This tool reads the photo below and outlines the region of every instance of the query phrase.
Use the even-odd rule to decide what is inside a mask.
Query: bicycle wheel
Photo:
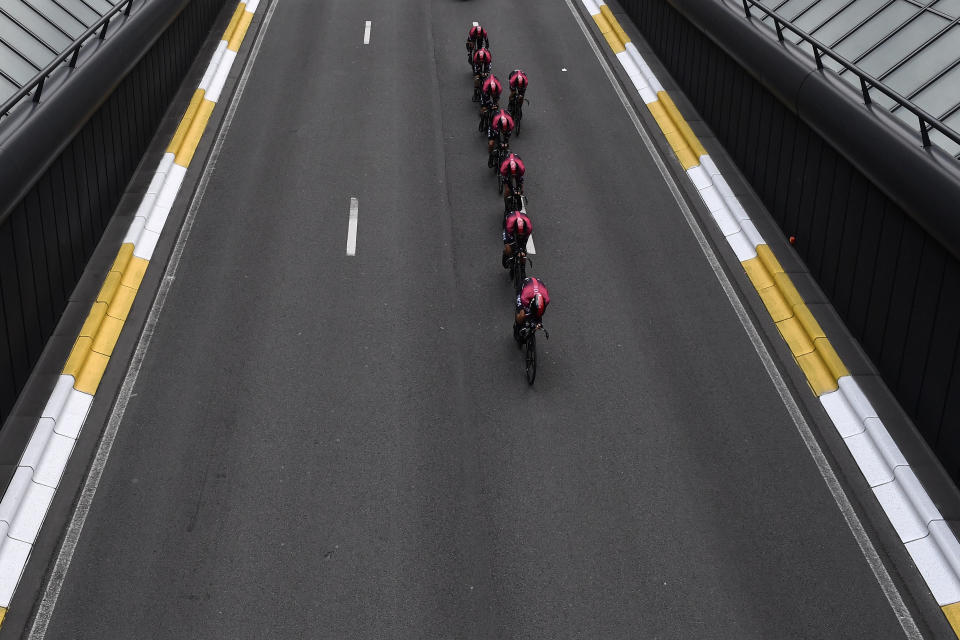
[[[536,368],[537,364],[536,359],[536,344],[535,333],[531,332],[527,338],[526,342],[525,363],[525,368],[527,380],[529,385],[533,385],[536,375]]]

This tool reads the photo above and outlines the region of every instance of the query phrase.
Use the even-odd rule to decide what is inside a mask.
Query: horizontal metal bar
[[[929,130],[934,129],[960,145],[960,133],[953,130],[941,121],[895,91],[884,85],[882,81],[860,69],[831,48],[801,30],[788,20],[781,17],[775,12],[762,5],[759,0],[743,0],[745,14],[749,17],[751,9],[756,9],[774,21],[778,38],[782,43],[784,39],[782,31],[786,29],[796,34],[800,39],[813,47],[817,69],[823,70],[822,57],[827,56],[860,79],[861,91],[865,104],[872,104],[868,89],[877,90],[917,117],[921,125],[921,135],[925,141],[929,141]]]
[[[13,107],[32,92],[35,87],[42,84],[49,75],[68,58],[72,58],[75,65],[76,58],[73,53],[81,48],[86,40],[92,35],[102,30],[101,39],[105,36],[107,25],[113,17],[122,11],[128,17],[134,0],[125,0],[116,5],[83,33],[79,36],[52,61],[48,65],[38,72],[32,80],[23,86],[0,106],[0,118],[5,117]],[[38,101],[40,91],[37,91],[34,97],[34,101]]]

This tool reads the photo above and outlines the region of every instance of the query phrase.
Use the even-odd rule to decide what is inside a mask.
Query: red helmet
[[[502,109],[494,116],[493,125],[495,128],[510,132],[514,127],[514,120],[506,110]]]
[[[481,25],[477,24],[477,25],[472,26],[469,32],[469,37],[473,39],[478,38],[486,37],[486,31]]]
[[[516,69],[511,74],[509,78],[509,85],[513,88],[518,88],[525,89],[528,84],[528,78],[522,70]]]
[[[502,93],[502,86],[499,80],[492,74],[484,81],[482,91],[486,93],[498,96]]]
[[[519,214],[515,220],[515,224],[516,234],[522,236],[529,236],[532,230],[532,226],[528,217],[519,212]]]
[[[531,299],[530,305],[530,309],[531,313],[538,317],[542,317],[545,310],[545,302],[543,296],[539,293],[535,293]]]
[[[493,60],[490,51],[485,48],[479,48],[473,55],[473,60],[475,64],[484,63],[489,63]]]
[[[511,152],[503,162],[500,169],[501,173],[502,174],[523,175],[525,168],[523,163],[519,156]]]

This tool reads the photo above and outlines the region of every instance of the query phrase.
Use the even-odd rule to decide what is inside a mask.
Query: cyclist
[[[499,101],[502,91],[502,86],[499,80],[491,72],[482,85],[480,103],[481,101],[479,130],[482,131],[489,127],[485,127],[487,115],[491,112],[499,110]]]
[[[512,104],[515,98],[522,102],[528,85],[528,79],[525,73],[520,69],[516,69],[510,73],[508,83],[510,90],[510,104]]]
[[[489,48],[489,43],[488,34],[485,28],[478,24],[469,30],[466,42],[466,47],[468,54],[468,63],[473,61],[472,55],[474,51],[483,48]]]
[[[532,232],[532,223],[529,217],[523,211],[513,211],[504,217],[502,236],[504,246],[502,258],[502,266],[508,269],[508,261],[510,256],[526,247],[527,241]]]
[[[492,65],[492,57],[489,50],[485,48],[480,48],[473,53],[474,93],[473,101],[479,101],[481,84],[487,77],[490,73]]]
[[[493,167],[496,156],[495,151],[496,145],[504,143],[509,145],[509,140],[514,128],[514,120],[506,110],[500,109],[494,116],[491,124],[488,130],[488,167]]]
[[[523,183],[525,171],[525,166],[519,155],[512,152],[510,152],[500,165],[499,171],[501,179],[505,182],[504,195],[505,213],[511,210],[510,205],[514,195],[519,196],[523,194]],[[513,186],[515,182],[517,189],[514,194]]]
[[[528,322],[537,326],[541,324],[544,312],[550,301],[549,293],[543,281],[534,277],[528,277],[523,282],[521,290],[516,299],[516,311],[514,329],[514,336],[517,341],[521,341],[521,331]]]

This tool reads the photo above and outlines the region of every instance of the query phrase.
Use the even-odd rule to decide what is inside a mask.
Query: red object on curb
[[[790,235],[788,240],[791,245],[795,245],[796,243],[796,237],[792,235]]]

